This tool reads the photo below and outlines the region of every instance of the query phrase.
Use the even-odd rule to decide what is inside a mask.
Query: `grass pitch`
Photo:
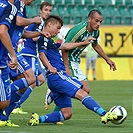
[[[0,127],[0,133],[100,133],[98,132],[105,133],[133,133],[133,107],[132,109],[133,103],[133,86],[132,81],[89,81],[89,83],[91,90],[90,96],[91,96],[104,108],[108,111],[112,106],[116,105],[120,105],[126,108],[128,115],[126,120],[123,124],[119,125],[115,125],[110,122],[106,124],[105,125],[101,123],[100,118],[98,115],[91,111],[86,109],[80,102],[80,101],[73,99],[73,115],[71,119],[67,121],[64,122],[64,125],[46,124],[40,124],[37,126],[30,127],[26,125],[31,113],[34,112],[38,113],[39,115],[43,115],[49,113],[53,110],[54,106],[54,103],[52,103],[49,109],[50,110],[46,110],[45,111],[43,102],[45,97],[46,89],[47,88],[46,83],[42,86],[40,87],[36,87],[34,91],[32,93],[29,98],[22,106],[24,111],[28,111],[29,112],[27,115],[11,114],[10,119],[15,123],[20,125],[20,127],[19,128],[11,127]]]

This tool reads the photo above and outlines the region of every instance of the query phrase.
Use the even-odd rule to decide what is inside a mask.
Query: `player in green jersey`
[[[102,13],[96,9],[94,9],[90,11],[88,15],[88,21],[79,23],[69,30],[65,38],[65,42],[73,42],[73,44],[74,46],[76,42],[80,42],[85,40],[85,39],[89,37],[93,37],[97,39],[94,41],[92,41],[92,46],[95,51],[109,64],[111,70],[112,69],[114,71],[116,70],[116,66],[114,62],[111,60],[109,58],[104,52],[100,45],[99,45],[97,40],[99,36],[100,30],[99,32],[99,28],[103,20]],[[68,51],[66,50],[62,51],[63,58],[67,72],[70,76],[71,75],[80,81],[81,81],[85,88],[85,91],[89,93],[90,92],[90,88],[88,84],[88,82],[85,75],[84,75],[79,66],[80,62],[80,56],[82,52],[86,47],[87,46],[82,46],[84,47],[79,47]]]

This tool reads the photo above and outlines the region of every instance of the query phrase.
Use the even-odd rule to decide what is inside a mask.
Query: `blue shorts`
[[[50,90],[51,88],[52,94],[53,92],[54,100],[55,104],[61,108],[72,107],[72,105],[71,98],[75,98],[75,95],[78,90],[82,88],[82,86],[83,86],[81,82],[73,78],[67,74],[66,73],[66,72],[61,71],[59,72],[58,73],[54,75],[55,74],[49,74],[47,78],[47,83]]]
[[[3,68],[5,69],[0,69],[0,101],[3,102],[1,101],[6,101],[10,99],[11,95],[10,79],[9,74],[9,68]]]
[[[29,64],[23,56],[18,53],[17,52],[18,66],[18,73],[16,73],[16,70],[14,70],[10,69],[10,75],[11,79],[17,77],[17,75],[19,75],[28,70],[28,69],[32,69],[31,68]],[[10,58],[10,57],[9,56],[9,58]]]
[[[23,55],[23,56],[27,61],[31,67],[35,75],[38,76],[42,73],[41,72],[38,65],[38,59],[36,57],[28,56]]]

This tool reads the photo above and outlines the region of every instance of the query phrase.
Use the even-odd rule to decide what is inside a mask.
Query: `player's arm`
[[[40,31],[36,31],[32,32],[33,31],[24,30],[24,32],[22,36],[22,38],[33,38],[38,39],[36,37],[43,35],[44,36],[48,38],[52,36],[47,32]],[[34,41],[36,41],[35,39]]]
[[[42,36],[38,39],[38,47],[39,57],[43,65],[46,66],[51,73],[56,74],[57,72],[56,68],[51,65],[47,58],[45,54],[46,54],[48,45],[48,41],[50,41]]]
[[[71,77],[71,72],[69,68],[69,64],[68,59],[69,51],[65,49],[63,50],[62,51],[62,56],[66,70],[66,73],[70,75]],[[71,39],[72,41],[72,37],[77,33],[74,33],[74,30],[69,30],[67,34],[65,40],[66,38],[65,43],[72,42]],[[72,43],[72,45],[73,45],[73,44]]]
[[[70,42],[62,44],[59,48],[61,50],[68,50],[73,49],[80,46],[88,45],[92,42],[90,41],[97,40],[95,38],[91,37],[87,38],[85,41],[81,42]]]
[[[32,18],[25,18],[18,15],[17,14],[16,21],[16,25],[19,26],[27,26],[33,23],[40,24],[41,22],[41,18],[39,16]]]
[[[69,68],[68,55],[68,50],[62,50],[62,56],[66,70],[66,73],[70,75],[71,77],[71,72]]]
[[[44,66],[46,66],[49,70],[51,73],[56,74],[57,73],[57,69],[51,65],[46,56],[44,53],[45,52],[39,52],[39,57]]]
[[[12,46],[12,43],[10,37],[8,33],[8,27],[5,25],[0,25],[0,39],[2,43],[11,55],[12,57],[12,59],[10,63],[9,62],[9,66],[13,69],[17,69],[17,65],[18,66],[16,54]]]
[[[100,45],[96,44],[97,45],[92,45],[95,51],[110,65],[110,71],[112,69],[114,72],[116,70],[116,66],[114,62],[111,60],[109,58],[105,53],[101,47]]]

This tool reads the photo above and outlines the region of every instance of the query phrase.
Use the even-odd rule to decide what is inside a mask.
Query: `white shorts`
[[[79,63],[77,62],[70,61],[69,64],[72,75],[72,77],[73,77],[80,81],[85,80],[86,80],[86,78],[84,74],[80,68]]]

